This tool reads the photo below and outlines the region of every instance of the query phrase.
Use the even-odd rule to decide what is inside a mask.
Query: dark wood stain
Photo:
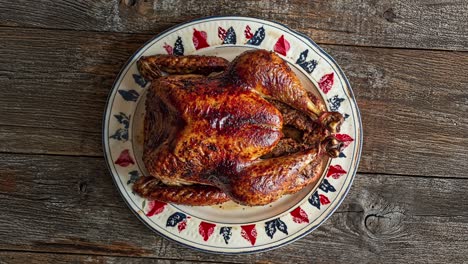
[[[370,261],[381,262],[389,259],[395,262],[410,261],[416,259],[426,262],[460,262],[465,258],[468,217],[468,204],[464,202],[468,188],[467,179],[423,177],[374,174],[358,174],[348,196],[333,216],[311,234],[285,247],[261,254],[230,256],[208,254],[188,249],[166,240],[152,232],[133,215],[122,200],[105,168],[103,158],[41,155],[0,154],[0,167],[8,170],[15,166],[15,172],[12,176],[17,185],[17,190],[12,193],[1,193],[0,206],[2,210],[0,217],[0,250],[28,250],[46,252],[122,256],[142,256],[150,258],[178,259],[194,261],[241,262],[272,261],[276,263],[294,262],[305,263],[309,261],[334,263],[352,260],[358,263]],[[88,186],[84,197],[76,188],[80,182],[87,182]],[[438,250],[427,250],[432,247]]]
[[[123,255],[140,256],[151,255],[152,252],[149,250],[140,248],[140,247],[132,245],[127,242],[114,242],[107,244],[102,244],[90,242],[83,238],[70,238],[66,239],[61,239],[50,241],[37,242],[33,245],[36,247],[42,247],[54,249],[51,251],[68,252],[72,252],[76,251],[81,252],[98,252],[101,254],[110,254]]]
[[[206,264],[214,262],[194,261],[173,260],[167,259],[148,258],[128,257],[93,255],[67,254],[62,254],[39,252],[28,252],[0,251],[0,263],[15,264],[22,264],[26,263],[31,264],[41,264],[45,263],[64,264],[75,263],[98,264],[125,264],[129,263],[142,264],[148,264],[152,263],[163,264],[184,264],[195,263]]]
[[[0,1],[0,263],[311,263],[414,263],[461,263],[466,261],[468,238],[468,162],[468,21],[466,1],[406,0],[321,1],[286,0],[198,1],[164,0],[59,1],[41,0],[37,1]],[[108,93],[119,70],[132,53],[154,35],[181,22],[209,15],[243,15],[278,21],[310,36],[335,58],[349,78],[362,114],[364,129],[364,148],[358,175],[348,196],[332,217],[311,234],[289,245],[266,253],[230,256],[209,254],[188,249],[154,234],[135,218],[122,200],[112,181],[102,157],[101,138],[102,116]]]
[[[13,170],[6,169],[2,171],[2,177],[0,177],[0,193],[12,193],[16,191],[16,181]]]
[[[234,1],[230,0],[208,0],[203,2],[179,0],[116,0],[106,1],[66,0],[59,3],[52,0],[43,0],[30,2],[3,1],[0,7],[0,26],[38,28],[64,29],[86,31],[124,32],[153,34],[187,20],[214,15],[232,15],[249,16],[278,21],[310,36],[319,43],[350,45],[455,50],[468,50],[468,4],[462,0],[439,1],[435,0],[418,0],[414,1],[398,0],[377,1],[373,0],[355,1],[343,1],[271,0],[266,2],[255,0]]]
[[[468,80],[468,54],[464,52],[454,52],[375,48],[351,47],[324,45],[325,49],[337,60],[350,80],[362,115],[364,127],[364,146],[362,160],[359,170],[363,172],[450,177],[467,177],[468,163],[463,161],[468,158],[468,99],[465,87]],[[109,90],[118,71],[128,57],[151,36],[147,35],[130,34],[0,28],[0,34],[5,52],[0,63],[1,69],[9,69],[15,79],[1,79],[4,89],[0,89],[0,151],[12,153],[28,153],[97,156],[102,156],[101,137],[102,115]],[[10,61],[30,62],[11,68]],[[56,69],[68,69],[62,72]],[[36,55],[31,58],[31,51]]]

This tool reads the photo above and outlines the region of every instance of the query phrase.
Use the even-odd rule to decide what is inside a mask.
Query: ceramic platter
[[[109,96],[103,123],[103,144],[108,166],[117,187],[130,208],[149,228],[166,238],[190,247],[208,252],[233,254],[258,252],[276,248],[291,242],[311,232],[327,219],[339,205],[346,195],[351,185],[358,165],[362,141],[361,121],[358,109],[350,86],[344,74],[334,60],[309,38],[278,23],[246,17],[210,17],[196,20],[174,27],[154,37],[133,55],[119,74]],[[260,207],[243,207],[230,202],[216,206],[191,207],[145,200],[132,192],[132,185],[138,178],[146,173],[141,157],[143,141],[143,123],[145,112],[145,96],[149,84],[140,76],[135,63],[142,56],[161,54],[188,55],[192,54],[221,56],[231,60],[242,52],[251,49],[273,50],[285,59],[301,80],[305,88],[322,98],[329,110],[340,112],[346,117],[339,135],[335,135],[345,142],[346,147],[338,158],[329,160],[319,185],[309,187],[296,194],[286,196],[269,205]]]

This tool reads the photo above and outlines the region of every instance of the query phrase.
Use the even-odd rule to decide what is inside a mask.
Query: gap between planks
[[[158,260],[177,261],[195,263],[213,263],[236,264],[243,263],[241,262],[229,262],[223,261],[203,260],[197,260],[189,259],[191,260],[176,258],[171,258],[157,257],[149,256],[147,257],[127,255],[123,256],[116,255],[102,254],[88,254],[69,252],[54,252],[35,250],[28,250],[6,249],[0,249],[0,256],[2,256],[2,252],[9,253],[25,254],[30,253],[40,255],[58,255],[65,256],[98,257],[106,257],[118,259],[131,259],[138,260],[136,259]],[[0,263],[4,263],[0,259]]]
[[[361,168],[365,168],[364,172],[373,172],[382,171],[393,174],[426,175],[441,175],[463,177],[466,175],[466,171],[461,170],[462,164],[456,165],[455,172],[442,168],[449,162],[456,161],[455,152],[460,151],[463,157],[466,154],[460,146],[450,142],[450,137],[454,136],[462,142],[466,141],[459,135],[463,133],[463,126],[458,128],[459,136],[454,133],[457,129],[447,128],[447,126],[453,125],[457,125],[454,120],[460,119],[460,124],[463,125],[463,116],[459,119],[460,113],[455,113],[454,109],[463,109],[465,106],[463,89],[464,85],[464,77],[463,72],[465,69],[462,62],[467,53],[450,53],[434,51],[418,52],[401,52],[391,49],[385,54],[383,59],[378,60],[368,68],[361,70],[359,61],[363,61],[367,58],[380,54],[384,49],[377,50],[364,48],[340,48],[339,44],[338,46],[328,46],[333,52],[337,52],[343,56],[342,60],[348,64],[348,72],[352,73],[350,77],[355,79],[358,88],[365,92],[358,97],[362,102],[363,109],[368,109],[367,115],[363,115],[363,122],[368,124],[370,128],[382,126],[388,121],[390,121],[390,129],[382,136],[378,129],[370,132],[364,132],[365,137],[368,133],[369,138],[376,138],[379,144],[372,144],[367,141],[368,151],[364,150],[365,155],[363,155],[361,163]],[[101,135],[102,111],[104,107],[98,109],[94,108],[88,112],[92,114],[92,125],[86,126],[97,130],[90,132],[84,132],[83,129],[75,130],[64,130],[65,126],[61,123],[71,123],[71,127],[79,127],[86,123],[83,118],[76,122],[74,115],[66,111],[62,119],[57,123],[47,117],[40,120],[45,122],[35,122],[33,123],[27,122],[21,125],[28,125],[32,127],[43,127],[45,129],[35,134],[34,129],[26,129],[27,131],[22,131],[19,129],[13,129],[15,125],[5,127],[5,133],[16,137],[17,143],[5,141],[6,145],[1,148],[5,153],[31,153],[30,149],[24,146],[22,138],[29,137],[36,141],[35,149],[31,152],[39,154],[48,154],[57,155],[61,154],[79,156],[102,156],[101,141]],[[430,129],[428,135],[432,137],[420,138],[414,142],[422,145],[424,150],[430,151],[428,155],[434,155],[434,162],[440,169],[428,162],[427,155],[422,152],[416,147],[413,151],[405,146],[405,142],[411,146],[411,137],[406,136],[405,130],[400,128],[396,123],[404,121],[402,128],[415,129],[414,122],[418,117],[414,113],[422,115],[423,121],[427,120],[431,121],[430,114],[437,117],[446,127],[444,129],[441,125],[437,125]],[[400,63],[406,61],[409,53],[418,53],[410,55],[423,57],[412,65],[417,69],[424,68],[424,66],[432,67],[439,72],[429,80],[436,81],[437,86],[432,87],[430,82],[424,82],[423,79],[417,79],[423,71],[416,70],[407,75],[403,73],[397,74],[401,68]],[[75,133],[66,140],[62,140],[51,147],[50,151],[44,150],[43,145],[41,149],[40,140],[47,140],[48,133],[52,133],[56,129],[62,133],[57,133],[56,138],[61,139],[66,138],[66,131],[83,131],[83,133]],[[96,69],[89,70],[85,68],[101,62],[104,66],[109,65],[106,72],[106,80],[110,81],[112,72],[111,67],[113,61],[106,61],[94,60],[84,65],[79,65],[75,66],[79,74],[82,73],[87,74],[92,70],[93,75]],[[448,70],[460,68],[463,70],[460,75],[456,76],[451,83],[439,82],[438,78],[444,78],[446,74],[450,74]],[[84,85],[89,85],[84,96],[80,99],[84,101],[94,97],[92,88],[96,88],[96,82],[102,80],[96,77],[93,83],[84,82]],[[424,100],[427,94],[438,94],[438,92],[449,93],[449,94],[437,101],[430,99],[428,104]],[[75,146],[76,140],[90,140],[83,147],[79,146],[72,151],[66,148],[64,142]],[[427,163],[429,169],[418,169],[419,165],[410,165],[411,157],[423,164]],[[24,92],[30,92],[30,89],[25,87],[35,87],[28,81],[19,81],[19,83],[25,85],[20,87]],[[104,104],[108,91],[99,90],[99,104]],[[384,110],[402,106],[404,110],[394,115]],[[393,137],[389,144],[397,143],[382,149],[381,145],[385,146],[388,136],[399,135],[398,141]],[[402,159],[389,157],[391,155],[396,156],[400,155],[402,149],[404,153],[410,154],[409,158]],[[5,113],[10,113],[18,107],[13,104],[8,104]],[[81,57],[84,58],[90,57],[88,53],[93,51],[93,47],[89,51],[85,49]],[[62,35],[53,31],[44,30],[39,39],[43,34]],[[31,95],[29,99],[35,106],[38,99]],[[376,114],[370,110],[377,109],[388,115]],[[452,154],[448,153],[450,158],[444,158],[444,151],[452,151]],[[61,96],[70,91],[59,88]],[[24,30],[23,35],[33,34],[32,30]],[[404,86],[400,89],[391,89],[392,85]],[[19,106],[23,106],[28,110],[29,105],[17,102]],[[423,147],[428,143],[434,143],[435,147]],[[20,119],[29,112],[26,111],[18,115]],[[401,99],[407,96],[403,93],[409,93],[410,99]],[[44,41],[37,44],[32,42],[36,47],[40,47]],[[19,122],[13,118],[10,123],[15,124]],[[115,34],[115,39],[118,40],[122,35]],[[40,74],[39,77],[48,77],[48,74]],[[127,54],[130,49],[117,54]],[[49,55],[45,53],[44,57],[39,59],[47,59]],[[419,92],[427,87],[427,93]],[[404,170],[397,168],[401,166],[409,168]],[[361,51],[365,52],[362,56],[358,56]],[[45,127],[44,124],[48,124],[54,127]],[[82,88],[78,84],[73,88]],[[103,41],[108,36],[103,34]],[[455,105],[454,100],[462,105]],[[73,31],[69,31],[70,35],[74,35]],[[443,61],[444,56],[449,59]],[[422,121],[418,125],[425,125]],[[104,47],[97,46],[98,50]],[[77,104],[74,110],[81,105]],[[417,106],[421,103],[422,109]],[[419,136],[414,133],[410,136]],[[457,158],[459,162],[464,159]],[[450,150],[447,146],[454,147]],[[12,42],[12,48],[16,44]],[[7,97],[12,93],[6,93]],[[444,104],[438,104],[442,100]],[[438,85],[442,86],[439,91]],[[451,104],[452,108],[446,107]],[[450,94],[451,88],[454,92]],[[458,60],[458,63],[451,63]],[[68,62],[62,65],[67,66]],[[95,34],[96,38],[100,34]],[[84,75],[84,77],[89,77],[89,75]],[[38,87],[42,87],[42,82]],[[4,91],[13,90],[14,89],[8,89]],[[112,41],[106,44],[112,44]],[[27,68],[30,70],[34,68]],[[2,127],[0,124],[0,131]],[[34,111],[28,111],[34,113]]]
[[[74,32],[93,33],[114,34],[112,35],[119,34],[131,35],[144,36],[148,36],[148,41],[152,38],[173,27],[179,24],[175,24],[170,26],[169,26],[164,30],[162,30],[153,34],[132,32],[122,31],[110,31],[88,30],[76,30],[61,28],[32,27],[26,27],[4,26],[0,26],[0,29],[4,28],[13,29],[21,29],[40,30],[53,31]],[[383,46],[369,45],[347,44],[339,44],[328,42],[313,41],[319,45],[339,46],[348,47],[368,48],[379,49],[389,49],[404,50],[427,51],[438,51],[456,53],[468,53],[468,50],[455,50],[439,48],[415,48],[403,47]],[[142,46],[146,44],[147,43],[143,43]],[[309,35],[308,37],[312,39]]]
[[[445,179],[450,180],[468,180],[468,178],[460,177],[447,176],[425,175],[419,175],[392,173],[379,172],[375,172],[359,171],[359,168],[356,172],[356,174],[366,175],[370,177],[375,175],[392,176],[404,177],[421,178]],[[88,155],[78,154],[74,155],[73,153],[37,153],[23,152],[19,151],[11,152],[0,151],[0,154],[15,155],[41,156],[65,157],[75,157],[79,158],[80,157],[91,158],[104,159],[103,155]],[[355,212],[354,210],[350,212]]]

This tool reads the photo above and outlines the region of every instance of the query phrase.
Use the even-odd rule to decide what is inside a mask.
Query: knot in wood
[[[124,0],[122,1],[125,5],[130,7],[135,5],[137,1],[135,0]]]
[[[383,17],[389,22],[394,22],[395,18],[397,17],[393,9],[394,8],[390,8],[388,9],[383,13]]]
[[[379,238],[388,238],[397,236],[397,234],[401,232],[403,227],[402,222],[404,215],[402,212],[394,211],[384,212],[371,213],[367,214],[364,220],[364,225],[370,237]]]
[[[86,193],[87,189],[87,182],[80,182],[79,185],[79,192],[82,193]]]

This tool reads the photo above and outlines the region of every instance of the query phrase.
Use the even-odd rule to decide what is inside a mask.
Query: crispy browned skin
[[[134,191],[138,193],[142,196],[150,199],[176,203],[200,206],[213,205],[222,203],[230,200],[226,194],[218,188],[212,186],[200,185],[193,185],[181,187],[179,186],[173,186],[161,185],[159,180],[151,176],[147,176],[139,179],[135,184]]]
[[[145,122],[145,142],[143,160],[149,173],[168,187],[140,181],[134,185],[134,190],[141,196],[164,201],[194,205],[222,203],[223,194],[242,205],[264,205],[276,200],[286,193],[293,193],[318,180],[325,153],[336,157],[342,144],[330,135],[338,130],[343,118],[339,113],[327,112],[308,95],[293,72],[283,60],[274,53],[263,50],[247,51],[237,57],[224,74],[213,77],[186,75],[171,75],[154,79],[148,91]],[[284,144],[295,145],[288,138],[294,137],[294,130],[300,131],[301,138],[294,141],[304,142],[293,153],[275,152],[275,148]],[[153,71],[155,65],[139,64],[142,74]],[[191,56],[184,64],[193,73],[195,57]],[[207,186],[200,197],[193,193],[202,189],[199,184]],[[176,72],[184,72],[179,68],[180,56],[175,64]],[[169,57],[164,56],[161,60],[168,64]],[[292,127],[289,132],[284,125]]]
[[[231,65],[229,75],[235,83],[241,86],[247,86],[254,91],[266,98],[274,99],[284,103],[310,116],[313,120],[317,120],[330,128],[330,132],[336,132],[339,128],[339,126],[343,120],[341,114],[334,112],[325,112],[317,105],[312,101],[307,92],[302,86],[300,81],[287,64],[286,62],[274,53],[263,50],[245,52],[236,58]]]
[[[229,63],[226,59],[213,56],[201,56],[191,55],[185,56],[163,55],[159,55],[157,56],[143,57],[137,61],[137,66],[141,74],[148,80],[152,80],[161,77],[163,72],[170,74],[196,74],[207,75],[213,72],[222,72],[228,67]]]
[[[310,118],[304,113],[293,108],[283,103],[276,101],[271,101],[282,113],[285,126],[283,130],[285,137],[283,137],[272,151],[262,158],[278,157],[302,151],[313,148],[318,148],[317,144],[329,134],[325,128],[316,122],[311,122]],[[333,155],[327,155],[326,152],[322,152],[314,161],[308,164],[298,175],[291,184],[286,194],[291,194],[299,191],[309,185],[313,185],[317,183],[321,176],[328,157]],[[325,111],[325,106],[312,94],[308,92],[308,96],[321,111]],[[322,148],[326,148],[326,146],[322,146]]]

